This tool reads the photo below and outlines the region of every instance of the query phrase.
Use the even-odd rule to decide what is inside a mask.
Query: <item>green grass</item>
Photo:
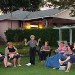
[[[25,64],[29,62],[29,57],[22,57],[21,61],[21,65],[23,66],[19,67],[14,68],[12,65],[12,67],[4,68],[2,64],[0,64],[0,75],[75,75],[75,66],[74,68],[75,65],[72,67],[69,73],[65,73],[65,71],[55,70],[46,68],[45,65],[44,61],[42,64],[40,61],[39,62],[37,55],[36,57],[36,63],[33,67],[33,65],[29,67],[28,68]],[[0,50],[4,52],[4,50],[5,46],[1,47],[0,46]]]

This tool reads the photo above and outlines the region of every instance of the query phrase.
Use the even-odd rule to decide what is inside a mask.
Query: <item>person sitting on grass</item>
[[[65,60],[66,58],[67,57],[63,54],[67,51],[67,48],[64,44],[64,42],[60,42],[59,47],[58,47],[56,55],[50,56],[52,57],[47,58],[46,63],[46,67],[56,69],[60,68],[61,63],[60,65],[59,61],[61,59]]]
[[[16,67],[16,61],[19,61],[17,63],[19,64],[17,66],[21,66],[20,63],[20,59],[21,59],[19,54],[18,54],[17,50],[14,46],[12,42],[8,42],[7,45],[7,47],[5,49],[5,56],[6,56],[11,60],[12,58],[14,65],[14,67]]]
[[[41,47],[40,54],[39,52],[39,57],[42,63],[43,59],[45,62],[46,58],[50,52],[51,49],[49,45],[48,46],[48,41],[45,41],[45,45]]]
[[[56,55],[58,53],[64,54],[66,52],[67,48],[62,40],[59,45],[59,46],[55,51]]]
[[[66,59],[67,60],[61,61],[61,64],[63,64],[67,62],[68,62],[66,71],[64,72],[69,72],[70,69],[72,64],[75,63],[75,42],[74,44],[74,48],[72,50],[72,54],[69,55]]]
[[[7,59],[1,51],[0,54],[0,62],[4,62],[4,67],[7,67]]]

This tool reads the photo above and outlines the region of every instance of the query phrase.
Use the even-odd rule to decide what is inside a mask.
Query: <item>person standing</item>
[[[35,39],[35,37],[36,36],[32,35],[31,34],[30,39],[27,43],[27,39],[25,39],[25,45],[28,45],[30,48],[29,54],[30,58],[30,63],[26,64],[27,66],[34,65],[35,65],[35,59],[36,49],[36,45],[38,45],[38,43]]]

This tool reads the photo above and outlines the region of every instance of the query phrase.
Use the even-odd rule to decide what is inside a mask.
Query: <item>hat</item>
[[[36,36],[32,35],[29,37],[32,38],[32,37],[35,38],[35,37]]]

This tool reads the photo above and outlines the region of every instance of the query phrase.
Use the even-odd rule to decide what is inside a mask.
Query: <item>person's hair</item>
[[[32,35],[29,37],[32,38],[32,37],[35,38],[35,37],[36,36]]]
[[[13,46],[13,43],[11,42],[7,42],[7,46],[9,46],[11,43]]]
[[[72,51],[75,55],[75,49],[74,49]]]
[[[50,43],[48,41],[44,41],[48,44]]]
[[[68,45],[68,48],[69,46],[72,51],[73,49],[73,45]]]
[[[63,44],[64,44],[64,41],[59,42]]]

